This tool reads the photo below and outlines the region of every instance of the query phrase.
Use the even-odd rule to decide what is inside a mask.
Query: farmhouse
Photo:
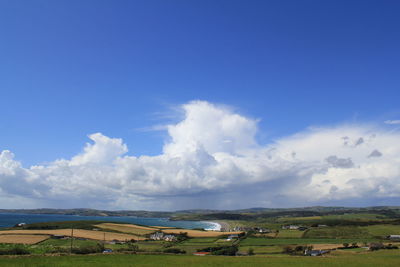
[[[150,239],[155,240],[159,240],[172,241],[176,241],[176,239],[177,239],[175,235],[170,235],[172,234],[166,235],[162,232],[157,232],[155,233],[151,235],[150,234]]]
[[[389,234],[388,239],[396,241],[400,241],[400,235],[390,235]]]
[[[300,226],[294,225],[284,225],[283,224],[282,229],[289,230],[297,230],[301,227]]]
[[[262,228],[255,227],[254,230],[259,233],[268,233],[272,232],[270,229]]]
[[[238,235],[237,234],[233,234],[228,236],[227,241],[231,241],[231,240],[239,238],[238,237]]]
[[[211,253],[209,252],[196,252],[192,254],[198,256],[203,256],[208,255]]]
[[[114,251],[111,249],[104,249],[103,252],[104,254],[108,253],[112,253]]]
[[[165,235],[163,239],[163,240],[171,242],[174,241],[176,241],[177,237],[176,239],[176,236],[172,235]]]
[[[162,232],[157,232],[155,233],[151,235],[150,234],[150,239],[155,240],[162,240],[164,236],[164,233]]]
[[[305,250],[304,255],[307,256],[320,256],[329,252],[328,250]]]

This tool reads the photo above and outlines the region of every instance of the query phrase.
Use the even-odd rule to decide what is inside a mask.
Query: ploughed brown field
[[[136,235],[120,233],[107,232],[103,231],[98,231],[78,229],[74,229],[73,236],[76,237],[97,240],[104,240],[108,241],[117,240],[122,241],[134,239],[135,240],[144,240],[145,238]],[[71,236],[71,229],[57,229],[55,230],[10,230],[0,231],[0,238],[2,235],[17,234],[28,234],[33,235],[37,234],[48,235],[60,235]]]
[[[49,236],[51,235],[42,235],[22,234],[3,234],[5,235],[0,235],[0,243],[20,244],[35,244],[43,241],[51,237]]]
[[[224,235],[226,235],[239,234],[243,232],[228,232],[208,231],[190,230],[188,229],[164,229],[161,231],[167,234],[177,234],[185,232],[187,233],[189,237],[216,237]]]
[[[130,224],[125,224],[107,223],[103,223],[101,224],[95,225],[96,227],[104,229],[113,230],[127,233],[131,233],[137,235],[144,235],[152,233],[160,229],[154,228]]]

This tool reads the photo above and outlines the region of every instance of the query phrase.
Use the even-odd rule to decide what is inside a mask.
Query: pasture
[[[364,227],[359,227],[367,231],[371,236],[384,237],[388,236],[389,235],[400,235],[400,225],[388,225],[383,224],[379,225],[372,225]]]
[[[209,267],[220,266],[238,267],[251,266],[270,266],[268,267],[283,266],[287,267],[296,266],[308,266],[313,267],[328,266],[326,267],[355,266],[373,267],[380,266],[398,266],[400,263],[400,258],[397,251],[379,251],[370,253],[344,253],[339,256],[335,255],[320,257],[310,257],[279,255],[243,257],[226,257],[204,256],[205,257],[181,255],[177,256],[173,255],[126,255],[122,254],[116,255],[60,256],[49,257],[41,256],[19,257],[0,257],[0,265],[11,267],[29,266],[54,267],[79,266],[84,267],[93,266],[100,267],[119,266],[123,267],[128,266],[147,266],[151,267],[164,266],[183,266],[187,267],[196,266],[205,266]]]
[[[341,238],[337,239],[331,238],[281,238],[283,239],[275,238],[254,238],[250,237],[240,242],[240,246],[259,246],[282,245],[297,245],[320,244],[338,244],[360,242],[358,243],[377,241],[373,239],[351,239],[349,238],[345,239]]]
[[[193,230],[187,229],[165,229],[161,231],[167,234],[172,234],[187,233],[189,237],[194,237],[192,238],[199,237],[217,237],[221,236],[235,234],[239,234],[243,232],[228,232],[208,231]]]
[[[278,238],[300,238],[302,237],[304,233],[303,231],[295,230],[279,230],[278,234],[275,236]]]
[[[353,226],[338,226],[334,227],[326,227],[312,228],[308,230],[304,233],[304,238],[370,238],[372,237],[368,231],[367,229],[361,227]]]

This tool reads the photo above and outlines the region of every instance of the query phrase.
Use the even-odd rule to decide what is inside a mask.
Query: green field
[[[300,238],[302,237],[304,233],[303,231],[295,230],[279,230],[279,232],[277,236],[277,238]]]
[[[337,226],[335,227],[324,227],[314,228],[310,229],[305,232],[303,237],[306,238],[370,238],[372,237],[366,227],[346,226]]]
[[[0,244],[0,254],[7,255],[21,254],[12,252],[22,248],[27,255],[21,256],[0,256],[0,266],[154,266],[252,266],[382,266],[400,266],[400,250],[383,250],[369,253],[365,248],[359,248],[333,251],[329,254],[322,257],[291,256],[283,252],[285,247],[289,246],[294,248],[298,245],[311,245],[324,249],[337,248],[328,244],[358,243],[362,245],[372,242],[389,242],[381,237],[400,233],[400,225],[396,225],[394,220],[392,225],[386,224],[363,226],[340,226],[312,227],[305,231],[280,229],[276,237],[256,237],[255,231],[250,231],[239,239],[230,241],[220,237],[194,238],[182,239],[175,242],[144,240],[132,243],[118,244],[105,244],[100,240],[93,240],[73,239],[73,256],[58,256],[70,252],[71,239],[49,239],[33,245]],[[237,247],[241,253],[245,254],[251,251],[255,256],[240,256],[236,257],[220,256],[209,256],[201,257],[191,255],[202,249],[213,247],[224,247],[233,245]],[[67,226],[71,226],[72,222],[49,223],[48,225],[43,223],[26,226],[41,229],[61,229]],[[93,227],[94,221],[85,222],[80,220],[76,225],[85,228]],[[115,254],[93,254],[101,252],[105,248],[112,248]],[[187,255],[169,255],[164,253],[179,253],[185,251]],[[94,253],[89,255],[78,256],[85,253]],[[181,250],[173,252],[173,248]],[[301,219],[309,219],[307,216]]]
[[[366,242],[377,241],[372,239],[349,239],[351,238],[344,239],[322,238],[291,238],[293,239],[287,238],[283,239],[267,238],[247,238],[240,243],[240,246],[259,246],[282,245],[292,245],[299,244],[297,245],[310,244],[338,244],[358,242]]]
[[[79,256],[57,256],[51,257],[37,256],[12,258],[0,257],[0,265],[10,267],[32,266],[53,267],[80,266],[78,267],[94,266],[98,267],[115,266],[187,266],[227,266],[231,267],[246,266],[308,266],[314,267],[327,266],[335,266],[339,267],[344,266],[399,266],[400,262],[400,254],[396,251],[377,251],[379,252],[348,254],[338,256],[314,257],[290,256],[261,256],[243,257],[185,256],[163,255],[101,255]]]
[[[42,242],[38,245],[36,246],[47,246],[45,245],[54,246],[70,246],[71,244],[71,240],[69,239],[54,239],[50,238]],[[98,243],[98,242],[91,240],[84,240],[74,239],[73,241],[73,245],[76,246],[94,245]]]
[[[369,232],[370,235],[374,236],[385,237],[389,235],[399,235],[400,233],[400,225],[373,225],[365,227],[360,227],[362,228]]]
[[[282,253],[283,249],[283,246],[279,245],[273,245],[269,246],[240,246],[239,251],[245,253],[246,253],[250,250],[248,249],[252,249],[255,254],[273,254]]]
[[[213,237],[211,238],[194,238],[188,239],[188,240],[184,242],[186,243],[212,243],[218,240],[218,238]]]

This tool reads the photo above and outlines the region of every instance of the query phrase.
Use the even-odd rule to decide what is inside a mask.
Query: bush
[[[16,245],[11,247],[3,249],[0,250],[0,255],[26,255],[31,253],[29,251],[25,246],[21,245]]]
[[[282,252],[286,254],[292,254],[294,252],[294,248],[291,246],[285,246],[284,245],[283,250]]]
[[[231,256],[235,256],[238,249],[236,246],[233,246],[229,247],[222,247],[221,249],[211,252],[212,255],[220,255]]]
[[[135,243],[129,242],[128,243],[128,251],[136,252],[140,250],[139,249],[138,245],[133,244]]]
[[[211,252],[221,249],[221,247],[205,247],[207,248],[197,249],[197,252]]]
[[[162,252],[166,253],[181,254],[185,254],[186,252],[186,251],[181,249],[175,248],[170,248],[166,249]]]
[[[235,246],[221,246],[219,247],[209,247],[196,250],[199,252],[209,252],[213,255],[223,255],[234,256],[238,250],[239,249]]]
[[[187,232],[180,232],[177,236],[176,234],[177,242],[181,242],[188,239],[188,235]]]
[[[72,253],[79,254],[85,254],[100,253],[104,251],[104,245],[99,243],[97,245],[93,246],[76,247],[72,248]]]
[[[247,253],[248,253],[249,256],[256,254],[254,253],[254,249],[253,248],[249,248]]]
[[[383,248],[388,249],[398,249],[398,246],[392,245],[393,244],[389,244]]]
[[[292,255],[303,255],[306,250],[311,250],[314,248],[311,246],[303,246],[300,245],[296,246],[285,246],[283,249],[283,253],[289,254]]]

